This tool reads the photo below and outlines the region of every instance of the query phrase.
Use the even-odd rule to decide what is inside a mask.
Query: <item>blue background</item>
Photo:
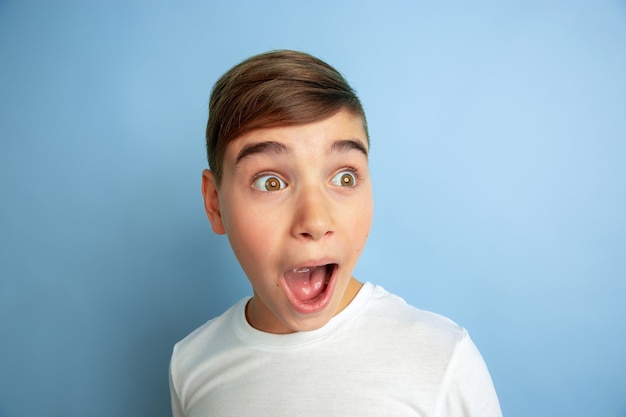
[[[316,54],[341,70],[359,93],[368,114],[372,146],[371,166],[375,189],[375,218],[371,238],[354,275],[381,284],[415,305],[447,315],[469,329],[490,367],[505,416],[626,416],[626,76],[626,1],[454,1],[438,4],[422,1],[265,1],[147,1],[57,2],[4,0],[0,8],[0,416],[169,416],[167,365],[174,342],[251,291],[224,237],[212,235],[200,197],[200,172],[206,166],[203,138],[210,87],[223,72],[244,58],[269,49],[292,48]]]

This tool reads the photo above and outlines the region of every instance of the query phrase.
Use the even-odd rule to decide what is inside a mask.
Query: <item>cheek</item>
[[[351,245],[357,253],[360,253],[365,245],[371,229],[373,217],[373,212],[370,207],[362,207],[358,210],[354,210],[349,213],[345,221],[347,228],[344,229]]]
[[[279,225],[267,215],[259,214],[258,210],[247,208],[243,205],[239,205],[238,208],[229,208],[230,215],[224,218],[225,228],[232,247],[241,262],[262,262],[272,250]]]
[[[361,247],[360,247],[359,251],[364,247],[369,236],[370,231],[372,226],[373,218],[373,204],[370,204],[363,212],[361,229],[363,234],[362,237]]]
[[[359,205],[359,209],[355,211],[354,216],[354,220],[359,230],[365,231],[366,235],[368,234],[372,224],[373,218],[373,202],[371,198],[367,198],[369,199],[365,199],[361,205]]]

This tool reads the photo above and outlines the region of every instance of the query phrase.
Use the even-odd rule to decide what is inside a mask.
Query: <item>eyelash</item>
[[[251,186],[253,189],[264,192],[271,192],[280,191],[288,187],[288,183],[283,180],[280,176],[272,172],[261,172],[254,176]],[[353,178],[353,184],[345,186],[345,188],[355,188],[360,184],[362,177],[357,169],[352,167],[344,167],[339,170],[331,177],[331,181],[341,174],[349,173]],[[270,178],[275,178],[279,182],[280,188],[275,190],[268,190],[265,186]],[[265,184],[261,185],[257,184],[261,179],[267,177]],[[343,188],[342,184],[334,184],[337,186]]]
[[[256,175],[255,175],[252,181],[251,187],[256,190],[264,192],[272,192],[279,191],[287,187],[289,185],[283,180],[282,180],[280,176],[274,173],[270,172],[262,172]],[[265,177],[268,177],[265,183],[266,185],[270,178],[274,178],[278,181],[281,188],[274,190],[270,190],[262,186],[258,186],[257,182]]]
[[[331,179],[331,180],[342,174],[347,173],[351,174],[352,175],[354,179],[353,184],[345,186],[347,187],[345,188],[353,188],[357,187],[360,183],[362,178],[358,170],[352,167],[345,167],[340,170],[336,172],[336,173]],[[343,187],[343,185],[338,185],[339,187]]]

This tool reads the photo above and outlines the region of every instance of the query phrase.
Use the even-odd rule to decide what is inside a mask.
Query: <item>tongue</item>
[[[310,300],[318,296],[324,291],[326,275],[326,266],[319,266],[317,267],[312,267],[298,268],[288,271],[285,275],[286,282],[293,294],[302,301]]]

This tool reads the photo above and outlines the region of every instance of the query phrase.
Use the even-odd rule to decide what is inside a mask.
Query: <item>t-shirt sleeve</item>
[[[173,417],[184,417],[184,415],[180,401],[174,384],[172,373],[173,369],[170,363],[169,376],[169,381],[171,400],[172,413]]]
[[[436,416],[441,417],[503,417],[490,374],[484,361],[478,350],[466,332],[464,337],[459,341],[446,373],[438,399]]]

